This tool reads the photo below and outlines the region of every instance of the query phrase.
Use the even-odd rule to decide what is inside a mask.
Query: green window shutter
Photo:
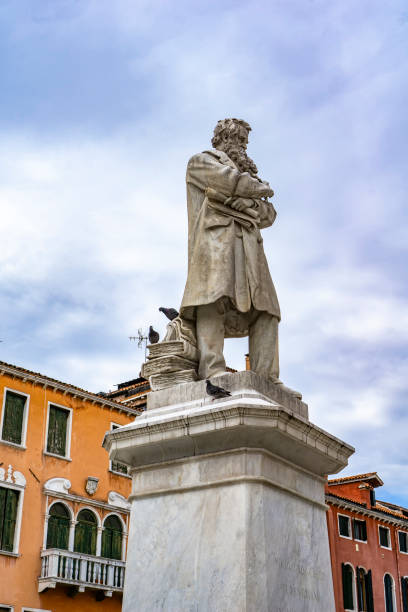
[[[404,577],[402,578],[401,579],[402,595],[403,607],[403,612],[408,612],[408,579]]]
[[[122,544],[122,526],[120,520],[115,516],[109,516],[105,521],[102,536],[102,549],[101,553],[102,557],[121,560]]]
[[[366,577],[367,600],[367,612],[374,612],[374,601],[372,583],[372,571],[368,570]]]
[[[4,551],[13,552],[14,537],[15,531],[17,512],[19,496],[19,492],[8,488],[0,488],[0,549]]]
[[[70,524],[70,520],[68,512],[63,504],[58,503],[51,506],[50,515],[48,522],[47,537],[46,548],[56,548],[64,550],[68,549],[69,534]]]
[[[389,574],[385,574],[384,579],[384,581],[386,612],[395,612],[393,603],[392,584],[392,580]]]
[[[2,487],[0,487],[0,550],[4,549],[3,548],[2,546],[5,515],[6,499],[7,489]]]
[[[343,594],[343,598],[344,608],[350,610],[354,609],[353,598],[353,574],[352,570],[350,566],[342,563],[342,574]]]
[[[74,551],[77,552],[92,555],[96,555],[96,547],[97,529],[96,518],[92,512],[87,510],[83,510],[78,514],[77,523],[75,528]]]
[[[110,558],[111,547],[110,534],[105,528],[102,533],[102,541],[101,552],[101,556],[105,558]]]
[[[111,558],[120,560],[121,559],[122,547],[122,531],[114,530],[113,529],[112,536],[112,554]]]
[[[399,544],[399,548],[401,552],[408,552],[407,541],[407,534],[404,532],[399,531],[398,534]]]
[[[48,435],[47,444],[47,451],[54,454],[65,456],[66,454],[66,447],[67,427],[69,415],[69,411],[63,409],[53,405],[50,405],[49,410]]]
[[[364,611],[364,591],[363,587],[364,581],[364,577],[363,575],[364,573],[362,569],[356,566],[357,586],[358,610],[360,612]]]
[[[22,433],[24,412],[26,401],[26,397],[9,391],[7,391],[4,412],[2,436],[2,439],[8,441],[18,444],[22,444]]]

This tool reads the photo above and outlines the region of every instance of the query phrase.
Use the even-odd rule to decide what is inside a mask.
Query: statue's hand
[[[249,208],[253,208],[254,206],[254,202],[252,199],[239,197],[237,198],[231,199],[231,201],[227,203],[234,209],[238,211],[243,212]]]

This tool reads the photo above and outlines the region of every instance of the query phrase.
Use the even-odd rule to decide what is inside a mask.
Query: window
[[[400,552],[407,553],[408,553],[408,540],[407,533],[403,532],[398,532],[399,548]]]
[[[10,390],[6,390],[4,398],[2,417],[1,438],[4,441],[19,445],[24,445],[25,443],[26,426],[28,403],[28,396],[25,394],[21,394]]]
[[[354,580],[354,574],[352,566],[342,563],[342,574],[343,596],[343,602],[345,610],[355,610],[354,591],[353,584]]]
[[[358,610],[361,612],[374,612],[373,597],[372,582],[371,569],[367,573],[364,568],[357,568],[357,588]]]
[[[82,509],[77,516],[77,523],[75,528],[74,551],[77,552],[92,555],[96,554],[97,524],[97,520],[93,512],[87,509]]]
[[[16,530],[17,514],[20,492],[11,488],[0,487],[0,550],[8,552],[14,552],[15,530]]]
[[[385,574],[384,579],[384,586],[385,608],[386,612],[395,612],[396,608],[395,609],[394,590],[394,583],[393,579],[389,574]]]
[[[0,612],[13,612],[14,608],[10,606],[0,605]]]
[[[124,475],[128,475],[128,466],[124,464],[119,462],[111,461],[110,464],[110,470],[117,473]],[[121,426],[120,425],[113,423],[111,423],[111,431],[117,429]]]
[[[379,538],[380,546],[386,548],[391,548],[390,543],[390,532],[389,528],[385,527],[379,526]]]
[[[350,517],[343,515],[338,514],[338,520],[339,532],[340,536],[348,538],[351,538],[350,521]]]
[[[120,560],[122,555],[122,535],[123,533],[121,521],[116,515],[111,515],[106,518],[102,535],[102,549],[101,556],[107,558],[116,559]]]
[[[367,537],[366,522],[365,520],[360,520],[354,519],[353,522],[354,539],[361,541],[367,541]]]
[[[403,577],[402,576],[401,581],[402,600],[403,604],[403,612],[408,612],[408,577]]]
[[[70,522],[70,515],[65,505],[61,503],[56,503],[51,506],[49,513],[46,548],[54,548],[66,550],[68,549]]]
[[[71,410],[55,405],[49,404],[48,422],[47,443],[46,449],[48,453],[59,456],[66,457],[69,455],[70,428],[71,426]]]

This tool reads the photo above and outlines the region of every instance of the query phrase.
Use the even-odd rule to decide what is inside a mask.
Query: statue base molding
[[[138,610],[263,612],[335,612],[324,497],[325,475],[340,472],[355,449],[311,423],[307,416],[307,405],[282,390],[280,403],[269,396],[277,391],[272,384],[249,371],[217,377],[217,382],[232,392],[231,397],[213,401],[205,394],[205,382],[189,383],[149,394],[150,408],[133,423],[106,434],[104,444],[112,460],[124,462],[132,467],[131,520],[123,604],[123,612]],[[159,394],[156,408],[151,405]]]

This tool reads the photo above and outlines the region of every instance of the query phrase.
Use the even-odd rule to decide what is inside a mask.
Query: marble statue
[[[280,317],[279,304],[266,259],[260,230],[272,225],[277,213],[268,198],[274,196],[270,185],[259,177],[256,165],[248,156],[246,151],[250,126],[243,120],[229,118],[217,122],[212,140],[213,148],[193,156],[188,163],[186,176],[188,216],[188,275],[180,311],[181,318],[195,323],[199,361],[197,378],[206,379],[225,373],[226,366],[223,354],[224,338],[249,336],[250,370],[279,383],[278,328]]]
[[[193,156],[187,166],[187,189],[189,232],[188,277],[180,310],[166,309],[169,321],[164,338],[148,346],[149,353],[141,371],[151,386],[146,409],[133,423],[106,433],[103,444],[112,460],[131,466],[132,481],[131,508],[123,603],[123,612],[138,610],[261,612],[335,612],[326,519],[325,488],[326,476],[344,468],[354,448],[309,422],[307,405],[301,399],[301,394],[284,386],[278,379],[278,342],[279,306],[262,245],[261,230],[272,225],[277,214],[268,199],[274,194],[268,183],[260,179],[255,164],[246,154],[250,126],[240,119],[226,119],[217,123],[212,143],[214,148]],[[223,352],[224,337],[249,336],[250,371],[227,373]]]

